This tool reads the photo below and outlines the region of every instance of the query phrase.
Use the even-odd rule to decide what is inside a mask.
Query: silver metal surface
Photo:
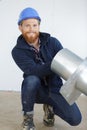
[[[87,95],[87,59],[84,60],[82,59],[78,56],[69,50],[65,48],[66,49],[63,49],[57,53],[53,60],[51,65],[51,69],[65,80],[67,80],[62,87],[61,86],[60,92],[62,95],[71,106],[77,99],[81,94],[81,93],[85,93],[83,94]]]
[[[80,71],[78,76],[77,77],[76,83],[75,87],[80,91],[86,95],[87,95],[87,57],[82,63],[79,68]]]
[[[65,49],[60,50],[56,55],[53,60],[51,65],[51,69],[56,73],[60,75],[63,79],[67,80],[75,71],[81,63],[83,60],[78,56],[69,50],[65,48]]]

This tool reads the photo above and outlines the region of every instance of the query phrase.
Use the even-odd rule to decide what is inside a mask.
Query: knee
[[[70,119],[68,123],[72,126],[76,126],[80,124],[82,119],[82,117],[80,113],[79,116],[76,116],[71,119],[71,121]]]
[[[36,76],[28,76],[28,77],[24,79],[24,84],[23,82],[24,85],[27,89],[29,92],[31,90],[32,91],[39,88],[40,86],[40,79]]]

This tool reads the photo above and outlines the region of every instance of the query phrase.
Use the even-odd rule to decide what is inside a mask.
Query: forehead
[[[38,24],[40,22],[36,19],[32,18],[30,19],[26,19],[21,22],[24,24]]]

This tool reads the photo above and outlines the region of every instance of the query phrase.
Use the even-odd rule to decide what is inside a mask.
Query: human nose
[[[30,26],[29,30],[32,31],[33,31],[33,26]]]

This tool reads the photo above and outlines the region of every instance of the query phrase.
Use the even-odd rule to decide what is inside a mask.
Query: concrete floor
[[[0,130],[21,130],[22,117],[21,106],[20,96],[20,92],[8,91],[0,91]],[[35,115],[34,120],[36,127],[37,130],[87,130],[87,97],[84,95],[82,95],[82,97],[81,95],[77,101],[77,103],[82,113],[83,118],[81,124],[77,126],[72,127],[72,126],[69,125],[61,119],[59,117],[55,116],[55,126],[53,127],[47,127],[43,125],[43,112],[42,105],[38,104],[35,105]]]

